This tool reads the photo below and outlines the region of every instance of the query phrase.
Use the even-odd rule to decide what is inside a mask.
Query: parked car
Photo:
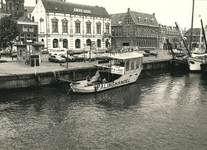
[[[71,62],[72,62],[76,61],[76,57],[72,56],[68,54],[68,57],[67,54],[63,54],[65,55],[61,55],[61,57],[66,59],[66,61]]]
[[[96,54],[91,52],[90,54],[89,52],[87,53],[84,54],[84,53],[77,55],[73,55],[76,57],[76,61],[83,61],[85,59],[86,60],[90,60],[91,58],[91,61],[95,60],[95,58]]]
[[[155,51],[150,51],[150,53],[148,54],[155,56],[157,56],[159,54]]]
[[[5,49],[1,51],[1,55],[7,55],[7,51]]]
[[[67,60],[66,59],[61,57],[62,56],[56,55],[51,55],[51,57],[50,55],[48,59],[51,63],[53,61],[54,62],[63,63]]]
[[[46,50],[42,50],[42,54],[47,54],[50,53]]]
[[[144,51],[139,51],[139,53],[143,54],[144,57],[148,57],[149,55],[149,53],[147,53]]]

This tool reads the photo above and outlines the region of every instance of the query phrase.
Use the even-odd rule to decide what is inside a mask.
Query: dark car
[[[46,50],[42,50],[42,54],[48,54],[50,53]]]
[[[56,55],[52,55],[47,59],[51,62],[54,61],[52,62],[64,63],[66,61],[64,57],[63,59],[61,56]]]
[[[150,51],[150,53],[148,54],[155,56],[157,56],[159,54],[155,51]]]

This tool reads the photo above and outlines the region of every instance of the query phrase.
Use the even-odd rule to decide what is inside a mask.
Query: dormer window
[[[145,22],[147,22],[147,18],[145,18]]]
[[[137,20],[140,21],[141,17],[138,17]]]
[[[118,24],[122,24],[122,21],[119,21]]]
[[[154,19],[151,19],[151,21],[152,23]]]

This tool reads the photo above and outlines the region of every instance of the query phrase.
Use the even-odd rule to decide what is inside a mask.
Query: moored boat
[[[102,65],[94,65],[99,68],[99,69],[93,77],[89,80],[85,80],[74,82],[70,84],[70,87],[73,92],[82,93],[89,93],[98,92],[114,88],[136,82],[142,70],[143,66],[142,67],[143,59],[143,55],[137,52],[131,52],[127,53],[115,53],[108,56],[109,60],[109,63]]]

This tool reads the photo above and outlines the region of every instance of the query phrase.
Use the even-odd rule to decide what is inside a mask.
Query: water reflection
[[[17,90],[0,93],[0,133],[1,149],[83,149],[105,149],[109,150],[120,149],[138,149],[142,150],[155,149],[205,149],[207,144],[206,142],[207,136],[207,122],[206,118],[207,112],[207,102],[206,98],[207,92],[207,80],[199,74],[189,73],[187,74],[174,76],[169,74],[164,74],[143,79],[139,79],[136,83],[94,94],[85,94],[71,93],[67,94],[69,88],[68,84],[43,87],[37,89]]]
[[[114,109],[127,109],[131,106],[137,105],[138,104],[140,99],[139,98],[141,94],[141,92],[140,88],[138,84],[134,83],[135,84],[132,84],[121,87],[116,88],[101,92],[89,94],[70,93],[69,92],[68,97],[71,99],[76,99],[76,103],[81,106],[84,106],[96,104],[97,107],[104,107],[109,110]]]

